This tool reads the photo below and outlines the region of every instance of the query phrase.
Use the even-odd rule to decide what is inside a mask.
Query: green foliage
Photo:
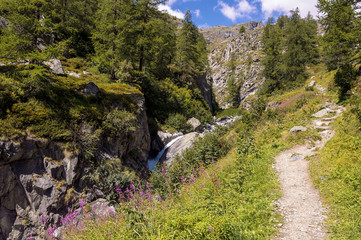
[[[179,35],[177,39],[177,54],[175,63],[177,68],[179,79],[182,83],[193,83],[195,78],[204,72],[207,64],[207,55],[206,42],[203,36],[199,31],[192,21],[191,16],[190,10],[187,10],[186,14],[184,19],[182,28],[180,30]]]
[[[346,64],[350,63],[357,50],[357,44],[360,32],[359,23],[357,17],[358,1],[352,0],[340,0],[336,1],[322,0],[318,0],[317,6],[321,15],[321,22],[325,29],[325,33],[323,37],[323,49],[325,62],[329,70],[337,69]]]
[[[112,135],[118,137],[122,136],[123,135],[128,132],[135,131],[136,121],[136,117],[131,113],[124,110],[112,110],[106,117],[105,121],[103,123],[103,129],[107,131]]]
[[[269,19],[264,31],[263,40],[264,45],[263,50],[266,55],[263,61],[264,68],[263,73],[267,80],[261,90],[262,94],[269,94],[277,90],[281,90],[290,89],[301,86],[307,78],[306,68],[306,64],[315,64],[319,56],[317,48],[317,23],[310,14],[304,20],[300,17],[298,8],[294,11],[291,11],[292,15],[289,19],[286,15],[278,19],[276,24],[273,19]]]
[[[175,114],[171,114],[165,122],[165,125],[166,129],[186,133],[190,132],[192,130],[192,126],[188,123],[187,124],[187,119],[184,115],[177,113]]]
[[[334,77],[334,81],[336,85],[339,89],[339,101],[342,101],[346,99],[347,93],[353,86],[356,80],[356,72],[351,64],[346,64],[341,66],[341,67],[336,73]]]
[[[241,26],[239,32],[241,34],[245,32],[246,30],[244,26]]]
[[[192,87],[180,87],[175,84],[169,79],[165,79],[161,81],[145,78],[143,81],[142,89],[146,98],[147,110],[148,115],[150,118],[157,119],[159,123],[163,124],[170,114],[179,113],[183,115],[188,119],[194,117],[201,121],[201,123],[207,123],[212,121],[212,116],[208,107],[199,90]]]
[[[120,159],[107,159],[102,161],[94,163],[92,167],[93,170],[89,170],[88,174],[83,177],[83,180],[88,181],[93,184],[102,191],[106,195],[106,199],[114,201],[118,200],[118,196],[115,190],[118,188],[125,190],[131,183],[137,186],[140,184],[140,179],[137,175],[135,171],[127,167],[124,167]]]

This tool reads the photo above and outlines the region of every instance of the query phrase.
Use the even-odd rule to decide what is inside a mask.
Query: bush
[[[90,172],[82,178],[84,180],[89,181],[97,186],[105,195],[108,200],[112,200],[114,201],[118,200],[118,196],[116,190],[118,188],[125,190],[131,183],[139,186],[140,180],[135,171],[129,168],[123,166],[121,160],[116,158],[117,159],[108,159],[94,164],[92,168],[96,170]]]
[[[115,109],[117,110],[112,110],[106,117],[105,121],[103,123],[103,129],[107,131],[113,135],[114,136],[119,137],[123,135],[124,133],[128,132],[135,131],[136,120],[135,115],[131,113],[124,110],[119,110]]]
[[[173,130],[185,133],[192,131],[192,127],[188,122],[187,124],[187,119],[184,115],[180,114],[176,113],[178,114],[171,114],[165,122],[165,128],[166,128],[171,131]]]

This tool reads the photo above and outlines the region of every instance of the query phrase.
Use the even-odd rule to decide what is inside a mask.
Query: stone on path
[[[296,126],[294,127],[288,132],[292,133],[299,132],[303,132],[307,131],[307,128],[302,126]]]

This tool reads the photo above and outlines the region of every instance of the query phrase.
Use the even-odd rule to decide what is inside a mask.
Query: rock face
[[[166,150],[161,159],[162,162],[166,162],[167,164],[171,164],[174,159],[177,156],[175,155],[180,155],[187,149],[193,146],[193,142],[196,140],[198,133],[194,132],[193,132],[185,135]]]
[[[78,154],[68,152],[62,144],[45,139],[38,139],[32,136],[24,136],[23,138],[13,139],[0,139],[0,240],[7,239],[29,239],[31,235],[36,239],[41,236],[42,227],[41,216],[47,216],[47,224],[59,224],[61,216],[67,213],[78,199],[85,186],[82,186],[81,178],[88,163]],[[148,166],[147,159],[150,148],[150,139],[144,105],[144,97],[138,94],[132,96],[137,106],[137,122],[135,131],[116,138],[103,136],[95,155],[98,161],[111,158],[121,158],[124,165],[132,167],[145,177],[148,175]],[[89,191],[89,201],[94,200],[94,195]],[[99,193],[94,188],[94,193],[99,197],[103,193]],[[90,189],[94,186],[86,186]]]
[[[262,22],[251,22],[243,24],[237,24],[230,27],[220,26],[201,30],[204,35],[207,42],[210,53],[208,58],[211,71],[209,75],[205,78],[210,79],[216,101],[221,108],[226,108],[231,105],[226,101],[227,91],[227,83],[231,77],[238,79],[237,84],[240,84],[239,103],[242,103],[248,96],[252,95],[256,92],[259,85],[263,83],[264,79],[261,75],[262,68],[261,61],[263,56],[261,52],[262,45],[261,41],[264,25]],[[235,62],[235,70],[233,75],[229,65],[233,55]],[[246,28],[246,33],[239,33],[239,30],[242,25]]]

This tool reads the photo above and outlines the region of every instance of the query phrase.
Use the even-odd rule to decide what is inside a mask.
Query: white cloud
[[[238,6],[238,10],[244,13],[250,13],[256,11],[256,7],[255,6],[251,6],[247,0],[241,0],[243,1],[239,1]]]
[[[292,10],[296,9],[297,6],[300,10],[300,13],[302,17],[308,16],[307,15],[309,11],[315,18],[317,15],[317,9],[315,5],[317,4],[317,0],[286,0],[288,1],[282,0],[258,0],[261,4],[262,11],[265,15],[267,17],[271,16],[273,12],[278,12],[282,13],[287,14]]]
[[[171,15],[181,19],[184,19],[185,14],[181,11],[178,9],[173,10],[170,6],[162,4],[158,5],[158,10],[165,12],[166,12]]]
[[[166,3],[166,5],[170,6],[174,4],[177,0],[168,0]]]
[[[199,18],[201,16],[199,8],[198,10],[197,8],[194,12],[197,18]]]
[[[224,1],[219,0],[217,5],[216,8],[219,6],[220,6],[220,10],[223,15],[234,22],[239,18],[245,17],[248,16],[249,13],[252,13],[256,11],[256,7],[255,6],[251,6],[247,0],[237,0],[238,4],[237,2],[236,6],[231,6],[226,3],[222,2]]]

